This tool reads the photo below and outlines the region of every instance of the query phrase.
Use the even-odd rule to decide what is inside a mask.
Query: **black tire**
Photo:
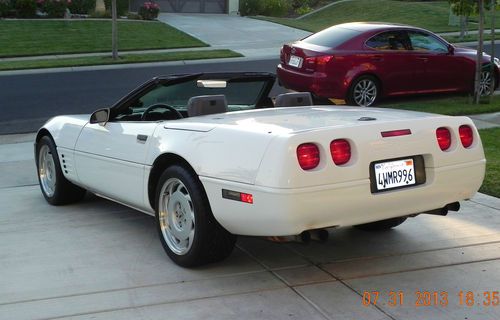
[[[41,191],[47,202],[53,205],[62,205],[76,202],[80,200],[85,196],[86,190],[75,185],[66,179],[63,174],[59,160],[56,146],[53,140],[48,136],[43,136],[38,142],[36,146],[36,158],[37,174]],[[53,162],[53,167],[49,170],[45,170],[42,162],[40,151],[42,151],[46,156],[51,158]],[[54,180],[50,187],[44,186],[44,181],[48,181],[44,177],[48,175],[48,171],[50,171],[51,181]]]
[[[394,218],[383,220],[377,221],[369,223],[357,225],[355,227],[362,230],[369,231],[381,231],[390,229],[395,227],[403,223],[407,218],[408,217],[396,217],[398,218]]]
[[[380,85],[378,79],[372,76],[368,75],[364,75],[357,78],[352,82],[347,95],[346,100],[349,105],[358,106],[371,106],[376,103],[380,96]],[[363,88],[364,84],[369,85],[371,89],[367,91],[368,92],[373,92],[375,98],[371,99],[367,99],[371,101],[365,104],[361,103],[359,97],[358,99],[356,93],[360,86]]]
[[[166,169],[160,177],[156,190],[155,204],[157,228],[162,245],[168,256],[177,264],[184,267],[193,267],[223,260],[231,254],[237,237],[223,228],[216,220],[212,214],[208,199],[203,187],[197,176],[182,166],[174,165]],[[176,238],[175,233],[187,233],[191,235],[186,239]],[[186,244],[184,249],[183,241],[191,244]],[[192,231],[187,232],[186,227]],[[171,210],[166,209],[170,206]]]

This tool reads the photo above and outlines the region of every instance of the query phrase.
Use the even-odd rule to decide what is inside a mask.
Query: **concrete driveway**
[[[294,41],[302,38],[310,34],[309,32],[265,21],[237,16],[218,14],[184,14],[162,13],[158,16],[158,20],[169,24],[174,27],[195,37],[215,48],[231,49],[242,54],[246,57],[253,58],[258,58],[279,57],[279,50],[284,43]]]
[[[173,264],[164,253],[157,236],[152,218],[123,206],[89,195],[79,204],[60,207],[49,206],[44,200],[37,185],[32,155],[32,135],[0,136],[0,319],[311,319],[500,319],[500,306],[487,305],[486,294],[500,289],[500,199],[482,195],[462,203],[462,210],[445,217],[423,215],[409,220],[395,230],[377,233],[365,232],[351,228],[331,230],[329,242],[305,245],[297,243],[277,244],[258,238],[240,237],[232,255],[224,262],[194,269],[183,269]],[[391,290],[403,297],[395,306],[390,306]],[[470,290],[474,298],[473,304],[460,297],[460,290],[465,296]],[[424,292],[440,298],[425,300]],[[363,306],[363,294],[373,303]]]

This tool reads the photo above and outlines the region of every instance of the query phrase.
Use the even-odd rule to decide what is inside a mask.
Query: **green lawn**
[[[51,68],[59,67],[82,66],[118,64],[150,62],[206,59],[240,57],[243,56],[230,50],[204,50],[202,51],[184,51],[164,53],[142,54],[131,54],[123,55],[116,61],[109,56],[101,56],[74,58],[48,59],[34,60],[16,61],[0,62],[0,71],[26,69]]]
[[[449,5],[447,1],[412,2],[387,0],[353,0],[329,7],[317,13],[301,19],[276,18],[268,17],[257,17],[259,18],[313,32],[321,30],[332,25],[346,22],[363,21],[379,21],[408,24],[431,30],[435,32],[458,31],[460,27],[452,26],[448,26],[449,12]],[[477,28],[472,23],[468,29]]]
[[[485,179],[482,186],[479,191],[500,198],[500,128],[494,128],[490,129],[484,129],[479,131],[480,133],[487,161],[486,168],[486,174]]]
[[[447,40],[448,42],[455,43],[460,42],[477,41],[478,39],[478,35],[476,34],[469,34],[462,39],[461,41],[459,36],[444,36],[443,38]],[[484,36],[484,40],[491,40],[491,34],[485,32]],[[497,43],[499,42],[500,38],[500,33],[495,33],[495,39]]]
[[[54,54],[100,52],[106,52],[111,50],[111,20],[55,21],[33,20],[0,20],[0,57],[24,56]],[[178,30],[163,23],[157,22],[131,21],[118,21],[119,50],[135,50],[197,47],[206,46],[206,44]]]
[[[493,95],[489,104],[484,102],[478,105],[476,105],[471,103],[472,98],[467,96],[453,95],[438,95],[440,96],[424,97],[418,97],[394,99],[386,99],[378,106],[383,107],[387,107],[400,109],[427,112],[451,115],[465,115],[485,113],[498,112],[500,111],[500,95]],[[485,100],[490,98],[482,98]]]

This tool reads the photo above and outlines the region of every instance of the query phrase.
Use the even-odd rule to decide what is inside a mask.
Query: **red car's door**
[[[384,95],[397,95],[422,91],[424,86],[424,67],[422,61],[414,53],[411,49],[411,43],[405,30],[392,30],[377,34],[366,41],[365,45],[369,48],[367,58],[369,63],[373,64],[377,70],[377,75],[381,78]]]
[[[414,54],[421,62],[424,68],[423,77],[424,91],[429,92],[439,92],[463,90],[464,83],[467,83],[466,74],[464,71],[463,61],[449,52],[448,44],[435,37],[434,35],[421,31],[408,31],[409,36]]]

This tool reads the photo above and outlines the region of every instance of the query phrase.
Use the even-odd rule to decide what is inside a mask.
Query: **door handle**
[[[423,62],[427,62],[428,60],[428,58],[426,57],[419,57],[416,59],[423,61]]]
[[[383,61],[383,57],[380,55],[374,55],[376,56],[373,56],[370,58],[374,61]]]
[[[137,137],[137,142],[141,143],[145,143],[147,140],[148,136],[146,135],[138,134]]]

